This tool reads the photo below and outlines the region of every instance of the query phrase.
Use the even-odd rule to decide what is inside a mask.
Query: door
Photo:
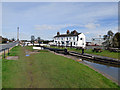
[[[70,45],[71,45],[72,48],[72,41]]]

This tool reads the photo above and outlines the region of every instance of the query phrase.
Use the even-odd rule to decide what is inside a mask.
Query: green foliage
[[[107,35],[104,35],[103,38],[105,41],[104,43],[103,41],[103,45],[107,47],[111,47],[112,45],[113,34],[114,34],[110,29],[107,33]]]
[[[120,48],[120,33],[118,32],[114,35],[113,40],[113,47],[118,48]]]
[[[18,56],[19,54],[19,52],[20,46],[16,46],[10,50],[10,52],[9,56]]]
[[[120,48],[120,33],[118,31],[114,36],[114,34],[111,30],[109,31],[108,31],[107,35],[104,35],[103,38],[105,41],[104,43],[103,41],[103,45],[107,47],[111,47]]]

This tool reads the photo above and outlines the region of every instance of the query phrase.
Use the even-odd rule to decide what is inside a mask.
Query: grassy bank
[[[83,52],[90,54],[102,56],[114,58],[118,59],[118,56],[120,53],[116,52],[111,52],[107,50],[102,50],[102,52],[97,52],[99,53],[93,52],[92,53],[92,49],[87,49]],[[73,51],[80,52],[81,54],[82,50],[77,50],[74,48],[68,48],[70,47],[66,48],[70,51]],[[65,49],[61,47],[51,46],[51,48],[54,48]]]
[[[42,51],[39,53],[29,55],[31,56],[26,57],[25,55],[25,51],[28,50],[32,50],[32,48],[30,47],[24,47],[26,48],[19,47],[15,47],[17,48],[13,48],[10,53],[14,52],[14,55],[19,55],[19,60],[7,60],[3,59],[3,65],[2,67],[3,75],[2,79],[3,83],[3,88],[118,88],[118,86],[110,80],[105,77],[99,73],[84,65],[74,61],[74,60],[66,58],[65,57],[53,54],[53,53]]]
[[[0,89],[2,89],[2,59],[0,59]]]

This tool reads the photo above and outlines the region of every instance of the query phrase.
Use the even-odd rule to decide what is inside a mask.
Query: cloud
[[[89,24],[85,25],[86,28],[91,29],[97,29],[95,28],[100,26],[100,24],[88,23]]]
[[[78,25],[80,24],[70,24],[56,25],[45,25],[47,24],[41,25],[37,25],[33,26],[35,27],[35,30],[60,30],[64,28],[68,28],[69,29],[71,27],[86,28],[91,29],[95,29],[100,26],[100,24],[90,23],[89,23],[85,25],[84,24]],[[88,31],[87,33],[89,33]]]
[[[3,13],[2,11],[3,19],[2,27],[3,25],[3,32],[4,32],[8,33],[8,34],[4,35],[9,37],[8,38],[14,37],[17,34],[13,35],[11,33],[11,36],[9,35],[8,31],[14,32],[16,31],[16,27],[20,26],[22,27],[20,31],[24,31],[22,32],[29,35],[30,36],[24,35],[22,36],[26,39],[29,39],[31,34],[36,35],[36,37],[39,36],[44,39],[49,39],[55,35],[57,31],[60,31],[62,33],[68,29],[72,30],[74,27],[79,32],[83,32],[88,35],[88,33],[90,37],[86,36],[89,38],[92,38],[96,33],[96,36],[98,32],[106,34],[107,30],[109,30],[109,28],[113,28],[116,27],[116,23],[113,21],[117,21],[118,9],[117,3],[96,3],[92,2],[88,3],[81,2],[81,3],[43,3],[44,2],[36,3],[28,3],[30,2],[24,3],[17,3],[13,2],[15,3],[3,3]],[[6,27],[11,27],[9,28],[4,28]]]
[[[35,27],[35,30],[60,30],[64,28],[75,27],[82,27],[84,25],[73,24],[69,24],[57,25],[47,25],[43,24],[45,25],[37,25],[33,26]]]
[[[87,2],[119,2],[119,0],[2,0],[2,2],[84,2],[82,1]]]

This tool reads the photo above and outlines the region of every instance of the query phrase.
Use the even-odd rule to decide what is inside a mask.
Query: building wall
[[[85,47],[86,45],[85,35],[82,33],[80,35],[76,36],[60,37],[55,37],[54,40],[54,44],[58,46],[60,45],[60,46],[64,45],[62,46],[68,46],[81,47]],[[82,41],[81,39],[82,37]]]
[[[86,47],[86,38],[84,34],[82,32],[79,36],[78,34],[78,45],[76,46],[81,47]]]
[[[2,36],[0,36],[0,43],[2,43]]]

